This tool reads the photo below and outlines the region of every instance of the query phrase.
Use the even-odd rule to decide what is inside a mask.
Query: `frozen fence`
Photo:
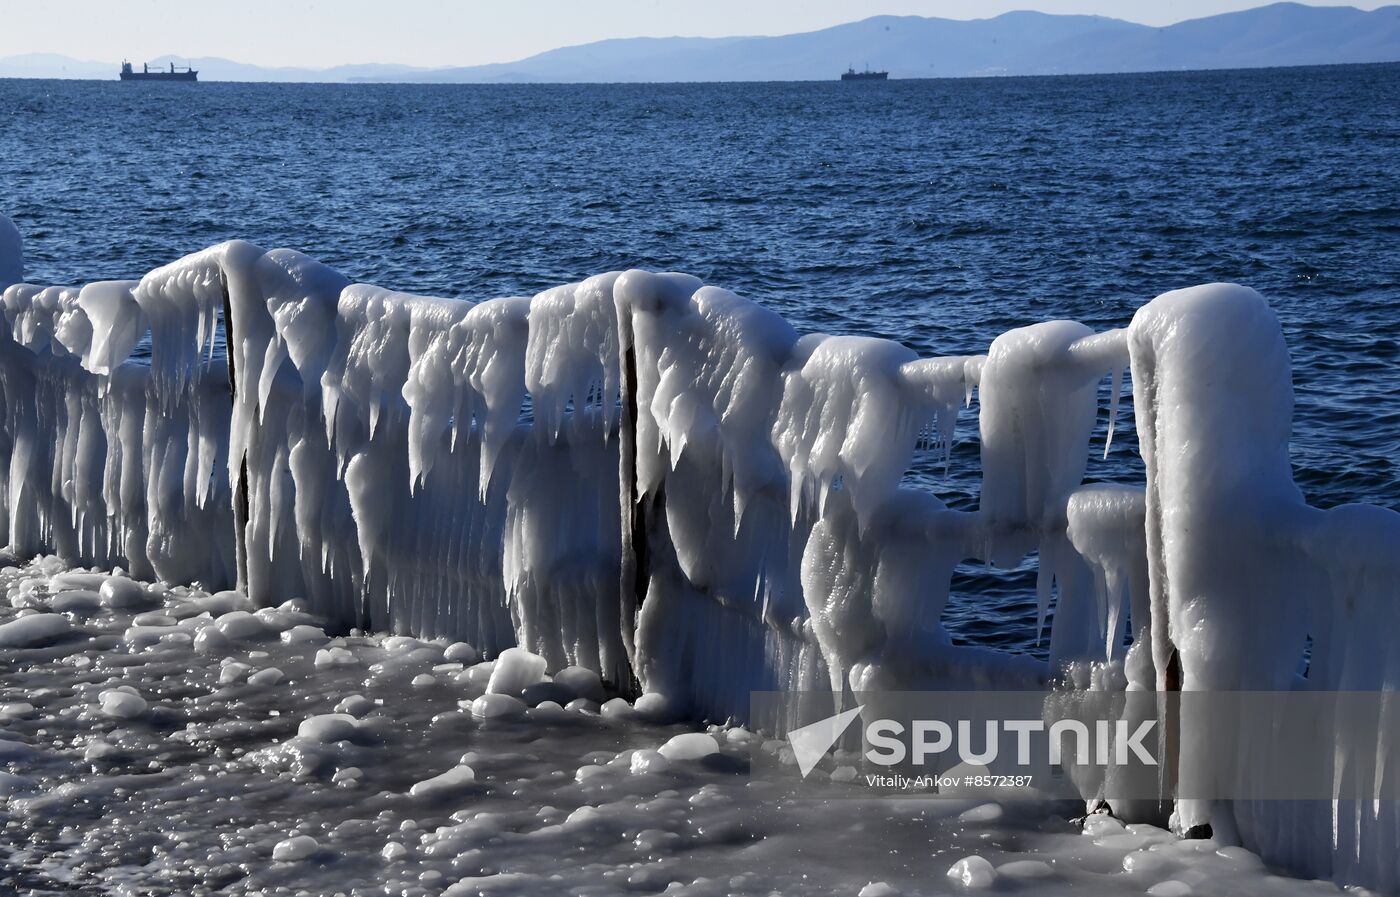
[[[0,529],[11,551],[22,556],[48,550],[82,563],[125,566],[139,577],[232,586],[235,577],[228,480],[223,474],[229,438],[228,373],[223,363],[207,357],[218,318],[206,301],[208,284],[188,284],[188,295],[200,301],[171,315],[171,296],[149,281],[92,283],[82,288],[10,286],[2,293],[6,327],[0,329],[0,450],[3,454]],[[8,220],[0,218],[0,279],[19,277],[18,238]],[[130,362],[131,351],[146,338],[158,366]]]
[[[1163,295],[1141,308],[1128,328],[1098,334],[1075,322],[1048,322],[1002,334],[984,356],[921,358],[896,342],[797,333],[775,313],[683,274],[610,273],[525,298],[473,302],[406,295],[356,283],[298,253],[232,242],[192,255],[132,283],[97,283],[79,289],[7,286],[0,340],[5,535],[14,554],[54,551],[77,562],[128,565],[137,575],[242,587],[264,603],[299,596],[337,624],[469,640],[490,653],[519,643],[556,666],[586,664],[623,688],[640,687],[699,717],[748,719],[750,691],[1024,687],[1062,678],[1074,687],[1140,690],[1396,690],[1400,656],[1391,643],[1400,616],[1400,514],[1374,507],[1308,508],[1292,481],[1287,449],[1293,399],[1282,331],[1261,296],[1241,286],[1210,285]],[[1345,882],[1400,887],[1393,802],[1176,802],[1176,825],[1227,828],[1270,859]],[[968,559],[1009,566],[1038,551],[1041,623],[1054,605],[1048,662],[951,644],[940,623],[954,567]],[[931,493],[900,485],[926,432],[947,444],[958,412],[975,390],[980,397],[981,507],[975,512],[949,510]],[[1129,367],[1145,484],[1084,485],[1102,381],[1112,380],[1110,418]],[[1332,775],[1380,783],[1396,773],[1392,718],[1340,728]],[[1176,773],[1241,763],[1268,746],[1181,723]],[[22,280],[17,233],[0,218],[0,284]],[[1086,783],[1086,797],[1113,798],[1112,779]],[[1119,811],[1151,818],[1157,804]],[[783,719],[748,720],[779,730]]]

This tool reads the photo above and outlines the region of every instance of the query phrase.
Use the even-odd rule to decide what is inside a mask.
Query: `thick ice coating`
[[[859,519],[867,520],[878,502],[893,491],[911,461],[916,433],[923,424],[901,387],[901,366],[916,359],[912,351],[896,343],[869,338],[812,336],[797,342],[793,358],[784,374],[784,391],[772,438],[789,471],[792,513],[795,517],[806,504],[823,509],[834,485],[839,481]]]
[[[532,399],[537,423],[552,438],[558,435],[571,405],[577,411],[593,403],[602,411],[605,426],[611,427],[617,418],[620,377],[616,308],[613,291],[620,272],[611,272],[541,292],[531,300],[528,311],[530,339],[527,347],[525,385]]]
[[[1346,507],[1322,513],[1306,506],[1292,478],[1287,448],[1293,403],[1288,355],[1277,319],[1259,294],[1240,286],[1216,284],[1164,294],[1138,311],[1129,332],[1139,441],[1147,470],[1145,530],[1156,672],[1160,684],[1177,669],[1186,690],[1395,689],[1397,682],[1394,654],[1374,643],[1374,634],[1392,630],[1396,622],[1393,597],[1400,588],[1400,515],[1381,508]],[[1391,803],[1270,801],[1221,804],[1179,800],[1175,815],[1182,828],[1204,823],[1235,829],[1266,856],[1315,874],[1387,889],[1400,883],[1392,852],[1378,845],[1393,843],[1400,825]],[[1181,774],[1201,778],[1229,774],[1228,758],[1259,756],[1275,747],[1251,731],[1193,730],[1182,725]],[[1332,775],[1364,782],[1394,774],[1396,745],[1382,726],[1338,726],[1338,742]],[[1309,635],[1313,651],[1307,681],[1297,679]]]
[[[1385,637],[1396,629],[1400,516],[1376,507],[1309,509],[1292,480],[1287,450],[1293,397],[1279,321],[1254,291],[1220,283],[1166,294],[1141,308],[1128,329],[1098,333],[1062,320],[1011,330],[981,354],[925,358],[890,340],[798,333],[773,311],[682,273],[611,272],[525,298],[429,298],[356,283],[305,255],[231,241],[127,281],[50,288],[22,283],[18,233],[0,218],[0,535],[16,557],[51,552],[70,562],[124,568],[133,578],[242,590],[209,596],[211,618],[190,637],[196,654],[243,639],[325,639],[270,607],[293,597],[341,633],[356,628],[470,644],[452,658],[505,658],[461,673],[494,693],[466,707],[494,720],[526,713],[515,693],[567,691],[565,668],[585,668],[619,691],[647,693],[632,712],[742,721],[779,733],[794,719],[748,719],[753,690],[865,691],[870,689],[1028,687],[1055,679],[1068,689],[1396,689],[1400,663]],[[1178,801],[1178,826],[1216,825],[1273,860],[1340,881],[1395,888],[1400,870],[1386,862],[1400,826],[1389,804]],[[1013,567],[1038,552],[1041,624],[1049,623],[1049,662],[951,644],[941,620],[955,568],[968,559]],[[974,389],[979,391],[983,487],[976,511],[953,511],[907,478],[921,448],[947,450]],[[1111,377],[1110,419],[1129,363],[1145,484],[1086,484],[1100,386]],[[1388,717],[1340,735],[1331,773],[1380,784],[1396,770]],[[1178,773],[1200,778],[1267,746],[1181,721]],[[144,586],[70,581],[58,606],[75,616],[147,602]],[[25,649],[69,637],[69,624],[26,615],[3,638]],[[354,657],[337,644],[319,651],[315,665],[328,670]],[[125,693],[111,695],[110,712],[145,712]],[[155,625],[133,627],[132,644],[159,640]],[[1083,780],[1086,798],[1115,785]]]
[[[1157,683],[1152,668],[1149,592],[1144,531],[1145,507],[1144,489],[1135,486],[1105,484],[1079,487],[1070,495],[1066,510],[1069,541],[1093,571],[1096,606],[1094,629],[1103,639],[1105,658],[1111,660],[1121,656],[1124,650],[1124,630],[1130,607],[1135,664],[1130,664],[1129,685],[1141,689],[1153,689]]]
[[[220,585],[235,579],[228,483],[219,473],[229,440],[228,375],[223,362],[205,360],[192,370],[190,348],[170,338],[157,341],[137,297],[140,284],[108,281],[79,289],[12,285],[2,294],[7,327],[0,329],[0,379],[5,421],[5,535],[12,552],[27,554],[53,548],[76,560],[124,566],[139,576]],[[143,280],[150,296],[176,290],[158,271]],[[128,362],[128,356],[142,339],[151,339],[150,364]]]

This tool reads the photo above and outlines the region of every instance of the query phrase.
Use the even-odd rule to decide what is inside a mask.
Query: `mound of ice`
[[[480,654],[473,645],[463,642],[457,642],[448,646],[445,650],[443,656],[443,661],[459,663],[469,666],[481,661]]]
[[[475,783],[475,774],[472,768],[466,765],[459,765],[440,774],[418,782],[411,786],[409,794],[414,797],[429,799],[437,799],[455,794]]]
[[[657,750],[665,758],[672,761],[697,760],[719,752],[720,748],[715,738],[707,733],[683,733],[673,737]]]
[[[333,713],[313,716],[302,721],[298,728],[298,737],[307,741],[326,744],[355,739],[359,731],[359,724],[355,717],[348,714]]]
[[[232,647],[232,641],[220,631],[216,625],[206,625],[197,632],[194,638],[193,647],[199,654],[218,655],[226,652]]]
[[[248,685],[255,688],[266,688],[274,686],[281,682],[286,677],[282,670],[274,667],[261,670],[248,676],[247,681]]]
[[[97,592],[85,589],[74,589],[64,591],[54,597],[50,602],[50,609],[56,613],[87,617],[99,611],[102,606],[102,601],[100,596]]]
[[[72,626],[68,619],[60,614],[50,613],[39,613],[27,615],[0,625],[0,648],[26,648],[49,643],[71,632]]]
[[[0,720],[12,720],[26,718],[35,714],[36,708],[30,702],[18,701],[0,704]]]
[[[321,627],[307,624],[298,624],[282,631],[279,637],[282,642],[289,645],[310,644],[318,644],[329,640],[329,638]]]
[[[107,574],[93,573],[70,572],[52,576],[48,582],[48,589],[55,594],[71,590],[96,591],[110,578]]]
[[[358,665],[361,661],[351,652],[340,646],[332,646],[317,651],[314,661],[315,667],[319,669],[329,667]]]
[[[99,697],[101,711],[104,715],[119,719],[133,719],[145,713],[148,705],[144,698],[132,691],[121,689],[110,689],[102,692]]]
[[[495,693],[483,695],[471,702],[470,709],[473,716],[479,719],[488,720],[495,720],[516,719],[524,716],[527,709],[526,705],[520,700],[510,695]]]
[[[602,704],[600,708],[600,714],[604,719],[622,722],[635,719],[637,715],[631,704],[621,697],[615,697]]]
[[[320,845],[316,839],[308,835],[299,835],[278,842],[274,847],[272,857],[275,862],[294,862],[310,858],[320,850]]]
[[[991,863],[981,856],[974,855],[959,860],[950,867],[946,876],[960,887],[970,890],[980,890],[992,887],[996,883],[997,873]]]
[[[560,670],[554,674],[552,678],[554,683],[572,692],[575,697],[601,702],[606,699],[606,694],[599,674],[592,670],[576,666],[571,666]]]
[[[667,755],[658,750],[647,750],[643,749],[632,752],[629,764],[630,773],[638,775],[663,772],[670,768],[670,760]]]
[[[130,579],[123,577],[112,576],[104,579],[98,590],[104,605],[109,608],[125,608],[137,606],[150,600],[148,593],[142,585]]]
[[[270,630],[265,621],[253,613],[242,610],[231,610],[217,617],[216,622],[219,631],[227,638],[234,641],[256,639],[269,635]]]
[[[514,647],[505,650],[497,657],[487,685],[487,693],[494,695],[506,695],[517,696],[527,687],[544,680],[547,666],[545,659],[522,648]]]
[[[1054,875],[1054,869],[1047,863],[1041,860],[1018,860],[1009,862],[996,867],[997,876],[1004,878],[1030,880],[1048,878]]]

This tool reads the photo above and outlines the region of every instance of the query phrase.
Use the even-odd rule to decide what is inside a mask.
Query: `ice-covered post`
[[[1293,401],[1288,354],[1277,318],[1257,292],[1241,286],[1214,284],[1166,293],[1136,312],[1129,339],[1137,431],[1147,474],[1145,523],[1157,690],[1173,690],[1178,669],[1182,691],[1286,690],[1290,688],[1306,637],[1305,580],[1288,540],[1307,510],[1291,476],[1288,447]],[[1214,776],[1227,776],[1237,734],[1193,726],[1189,715],[1181,720],[1176,774],[1200,793]],[[1178,801],[1176,825],[1184,833],[1210,825],[1213,810],[1209,801]]]
[[[1071,494],[1083,482],[1097,410],[1098,385],[1106,375],[1126,365],[1125,339],[1121,330],[1096,334],[1083,324],[1067,321],[1050,321],[1006,332],[993,342],[980,375],[980,425],[983,484],[979,513],[983,532],[982,557],[998,566],[1013,567],[1031,550],[1039,550],[1040,568],[1038,579],[1039,626],[1045,626],[1053,587],[1058,593],[1050,650],[1052,666],[1064,661],[1104,657],[1105,634],[1095,630],[1092,621],[1095,605],[1092,574],[1066,536],[1066,509]]]
[[[637,270],[621,274],[614,287],[621,377],[620,394],[623,413],[619,429],[619,470],[621,513],[621,533],[620,616],[623,640],[635,678],[642,673],[636,644],[639,612],[649,590],[654,560],[653,532],[665,514],[665,500],[664,464],[654,457],[640,458],[641,451],[655,452],[657,447],[656,425],[646,428],[650,438],[642,439],[643,417],[651,412],[640,405],[644,391],[641,377],[647,373],[639,368],[637,322],[639,316],[654,315],[683,302],[699,287],[699,282],[684,275],[657,275]],[[633,689],[640,692],[641,682],[632,682]]]
[[[244,451],[238,460],[240,471],[236,490],[232,498],[234,520],[237,587],[246,592],[248,585],[248,571],[246,533],[249,517],[249,504],[247,455]],[[237,404],[237,373],[233,347],[237,345],[233,309],[230,297],[227,273],[221,268],[219,274],[222,297],[222,317],[223,333],[228,370],[228,382],[230,397],[233,404]]]
[[[619,428],[619,476],[621,516],[620,613],[621,634],[633,672],[630,683],[615,683],[620,688],[637,694],[641,684],[636,681],[636,653],[635,638],[637,615],[645,596],[649,574],[649,546],[647,542],[649,509],[638,500],[636,468],[638,403],[637,365],[630,307],[618,302],[618,313],[621,377],[620,397],[623,413]]]
[[[238,586],[258,600],[251,573],[261,552],[260,544],[244,535],[253,522],[251,490],[257,471],[247,454],[255,424],[259,379],[256,364],[264,359],[267,334],[273,329],[256,269],[264,254],[258,246],[235,240],[195,253],[145,275],[134,294],[149,325],[152,341],[153,371],[166,390],[177,389],[206,366],[206,359],[222,326],[227,366],[229,405],[228,430],[221,451],[227,450],[233,532],[233,572]]]

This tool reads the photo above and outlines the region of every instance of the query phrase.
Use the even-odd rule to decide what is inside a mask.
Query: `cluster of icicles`
[[[683,274],[607,273],[528,297],[473,302],[402,294],[350,281],[302,254],[230,241],[127,282],[92,283],[80,289],[23,285],[18,233],[0,217],[0,280],[6,327],[0,327],[0,534],[16,555],[50,550],[78,562],[125,566],[138,576],[243,588],[259,602],[299,596],[335,624],[470,641],[491,654],[518,643],[558,666],[587,665],[622,687],[634,683],[697,717],[746,719],[753,690],[1022,687],[1064,676],[1087,688],[1180,689],[1394,689],[1400,681],[1400,654],[1389,641],[1400,616],[1400,515],[1376,507],[1308,508],[1292,480],[1287,448],[1293,400],[1287,352],[1274,314],[1254,290],[1220,283],[1164,294],[1141,308],[1127,328],[1097,334],[1077,322],[1048,322],[1003,333],[984,356],[923,358],[890,340],[798,333],[774,312]],[[1309,873],[1389,888],[1400,884],[1394,802],[1179,802],[1178,825],[1227,821],[1254,850]],[[1039,552],[1041,622],[1054,602],[1049,663],[951,644],[940,624],[953,569],[968,559],[1009,566]],[[924,433],[948,445],[958,412],[976,390],[980,401],[981,508],[950,511],[933,494],[901,485]],[[1129,367],[1146,485],[1084,485],[1102,381],[1112,378],[1112,420],[1123,373]],[[1394,776],[1396,744],[1338,744],[1338,757],[1373,757],[1366,775]],[[1210,764],[1209,733],[1184,732],[1179,763]],[[1311,637],[1309,678],[1296,674]],[[781,719],[747,721],[780,730]]]

